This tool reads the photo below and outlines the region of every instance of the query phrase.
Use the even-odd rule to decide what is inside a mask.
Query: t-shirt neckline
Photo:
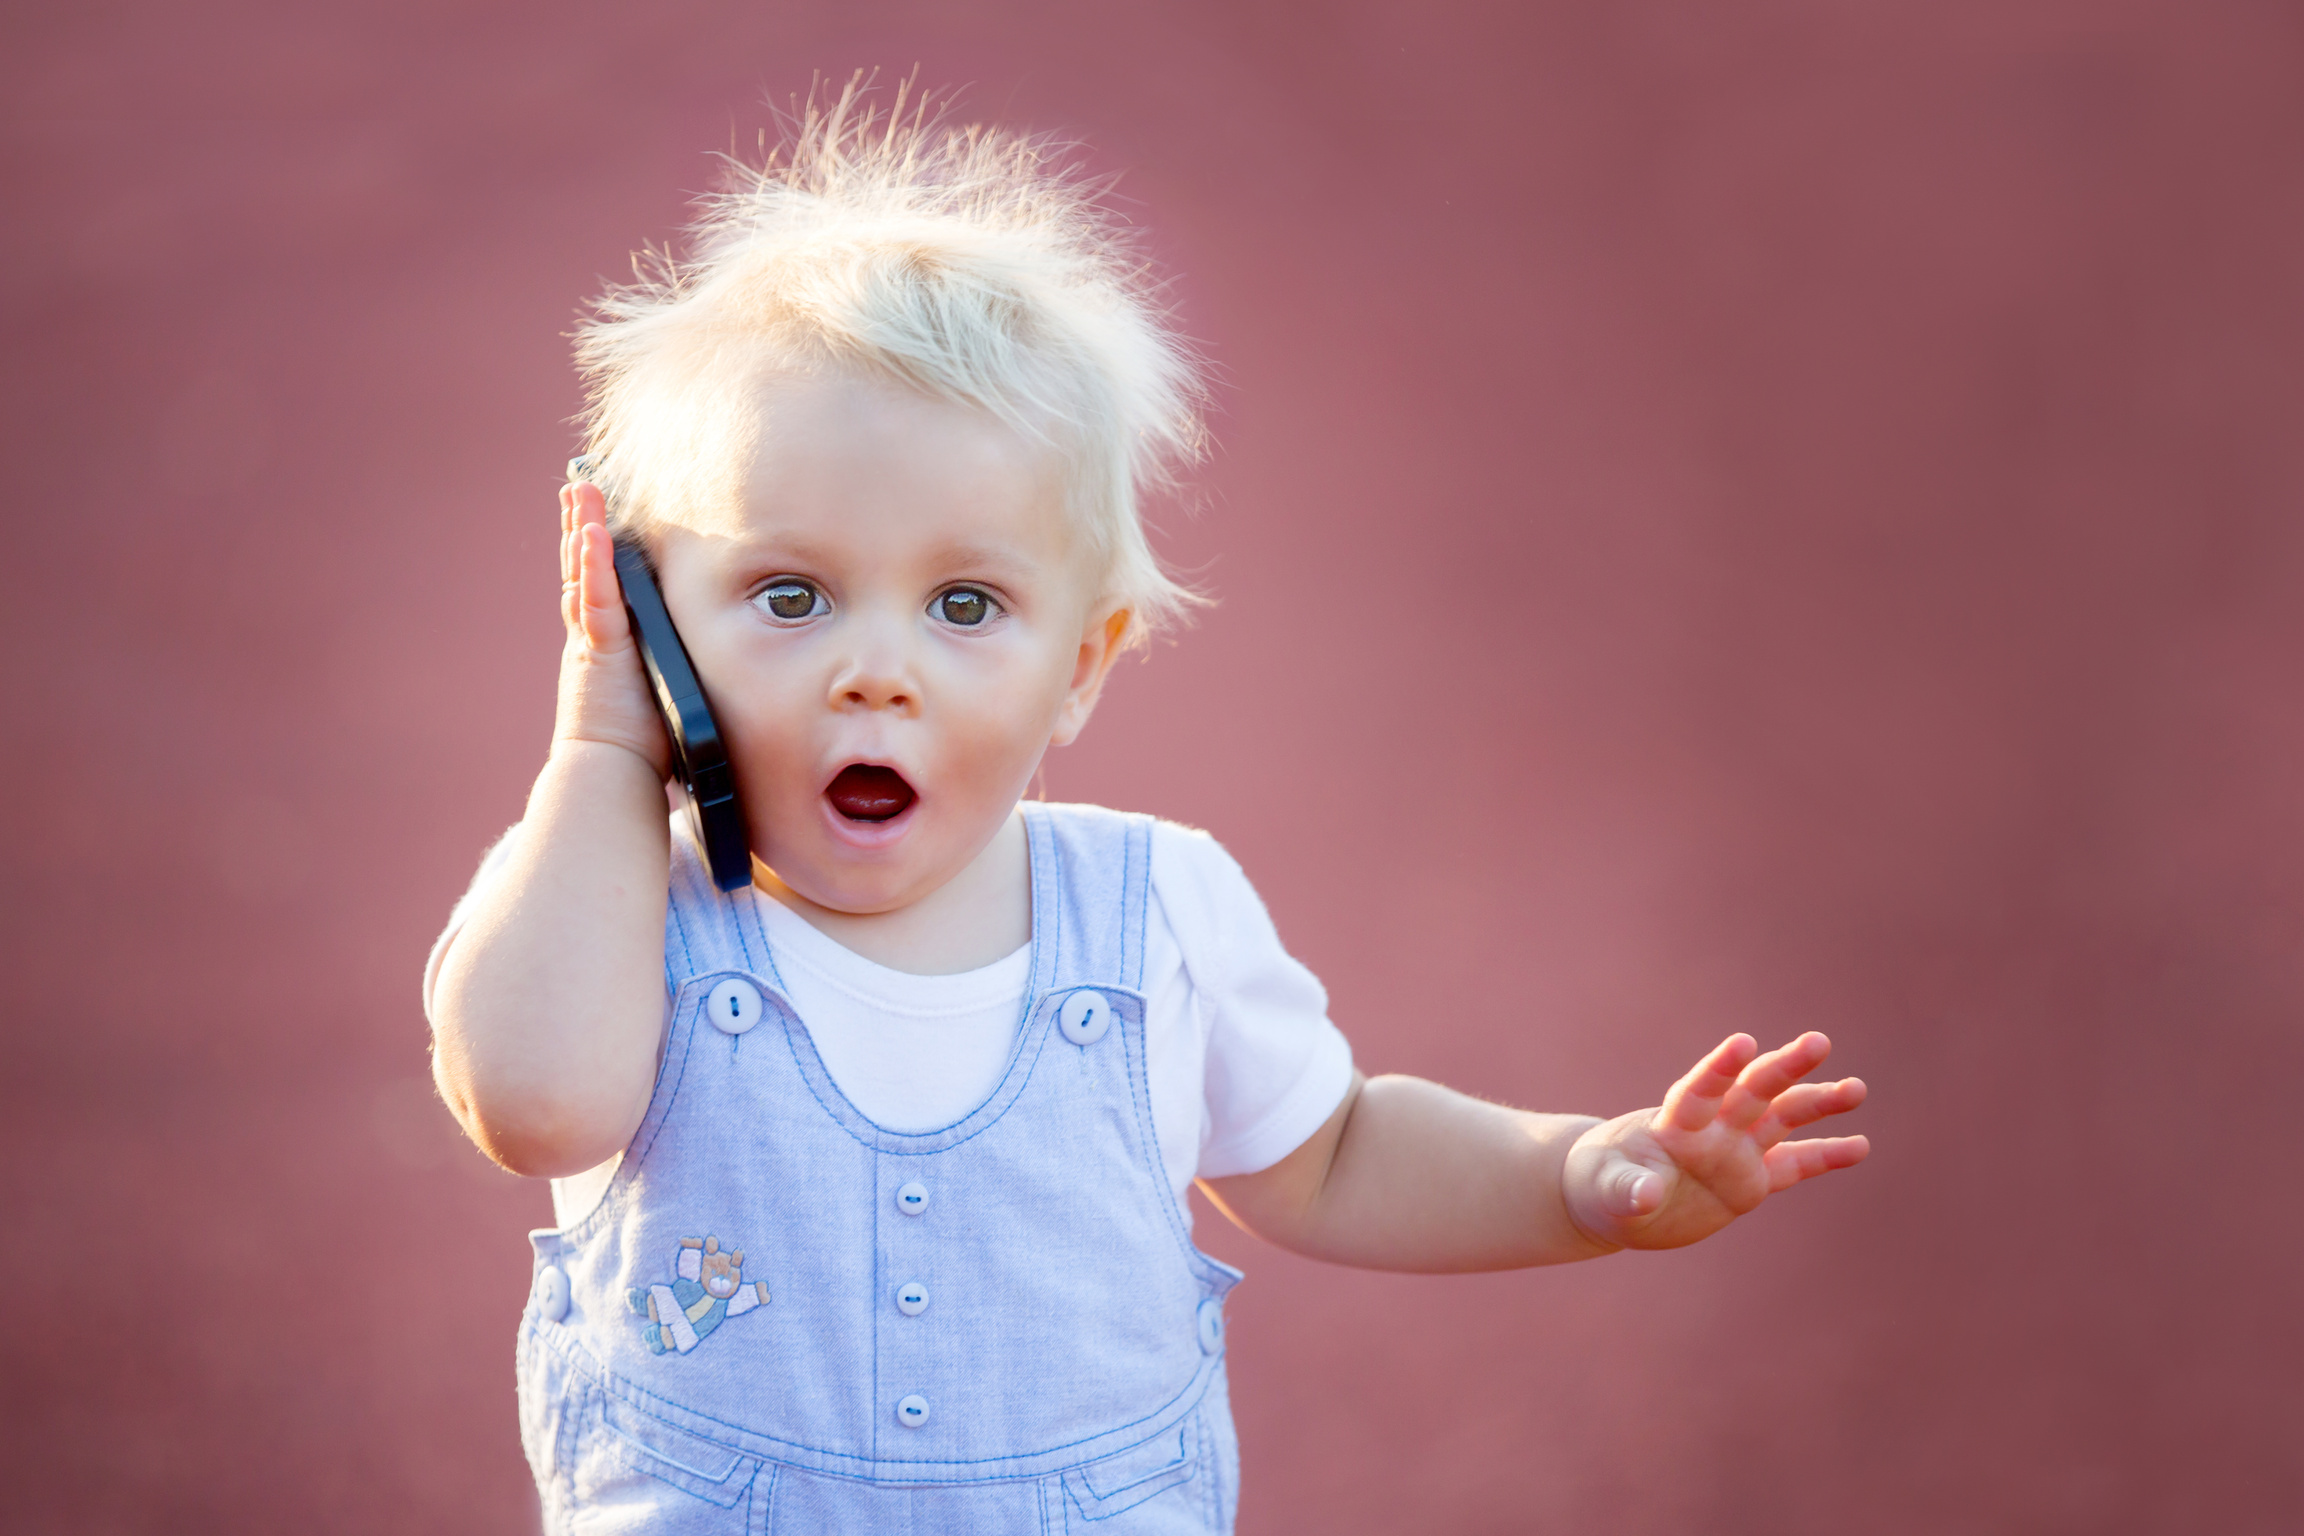
[[[1029,981],[1033,947],[1029,940],[1006,956],[974,970],[925,976],[884,966],[846,947],[768,894],[753,886],[747,889],[771,946],[791,962],[807,969],[818,982],[835,988],[868,1006],[912,1017],[969,1014],[1019,998]]]

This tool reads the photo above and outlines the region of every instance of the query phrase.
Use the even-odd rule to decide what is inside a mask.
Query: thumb
[[[1595,1191],[1602,1209],[1610,1217],[1624,1221],[1636,1221],[1653,1213],[1663,1205],[1667,1188],[1665,1175],[1625,1158],[1621,1153],[1611,1153],[1595,1176]]]

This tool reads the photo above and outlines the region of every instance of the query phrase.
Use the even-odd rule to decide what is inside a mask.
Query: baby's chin
[[[862,918],[881,916],[904,910],[943,885],[950,877],[901,865],[883,865],[866,871],[825,859],[788,860],[770,872],[771,888],[782,887],[776,894],[796,896],[810,906],[838,916]]]

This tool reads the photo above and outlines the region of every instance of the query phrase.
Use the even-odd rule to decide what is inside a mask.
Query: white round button
[[[1197,1313],[1197,1327],[1199,1343],[1205,1354],[1215,1354],[1222,1347],[1224,1328],[1221,1301],[1210,1297],[1200,1304]]]
[[[562,1269],[555,1265],[548,1265],[538,1275],[534,1286],[539,1314],[545,1321],[557,1323],[564,1319],[570,1307],[571,1293],[568,1277]]]
[[[897,1405],[897,1417],[907,1427],[917,1428],[925,1424],[929,1416],[929,1404],[923,1396],[912,1394],[901,1399]]]
[[[929,1298],[926,1288],[919,1281],[911,1281],[902,1286],[896,1294],[896,1303],[899,1311],[908,1316],[918,1316],[928,1308]]]
[[[740,978],[728,978],[717,984],[709,994],[706,1007],[708,1017],[717,1028],[730,1035],[739,1035],[753,1028],[763,1016],[764,1006],[760,993],[751,983]]]
[[[901,1186],[896,1193],[896,1202],[900,1210],[907,1215],[916,1216],[923,1214],[928,1207],[929,1195],[925,1185],[917,1181],[911,1181]]]
[[[1069,994],[1062,1003],[1058,1017],[1059,1028],[1066,1039],[1075,1045],[1087,1046],[1102,1038],[1110,1025],[1110,1002],[1099,992],[1089,989],[1082,989]]]

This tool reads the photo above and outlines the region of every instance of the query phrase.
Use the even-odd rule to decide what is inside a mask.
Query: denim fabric
[[[904,1134],[876,1126],[840,1095],[787,1002],[751,899],[720,894],[677,828],[666,941],[672,1022],[647,1114],[599,1207],[567,1229],[534,1233],[536,1283],[522,1322],[519,1354],[522,1431],[551,1531],[919,1532],[1020,1536],[1077,1529],[1126,1536],[1231,1530],[1238,1465],[1224,1382],[1221,1301],[1240,1273],[1198,1252],[1163,1171],[1149,1113],[1141,988],[1151,822],[1092,807],[1027,804],[1034,922],[1031,977],[1014,1054],[988,1101],[944,1129]],[[1081,1029],[1081,1009],[1100,997],[1108,1023]],[[728,1034],[706,1016],[758,1019]]]

